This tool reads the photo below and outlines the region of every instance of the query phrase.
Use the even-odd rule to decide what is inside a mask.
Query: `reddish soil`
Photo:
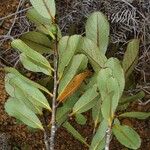
[[[4,110],[4,104],[6,101],[8,96],[7,95],[4,88],[4,77],[5,75],[3,71],[0,71],[0,150],[7,150],[12,149],[16,147],[19,149],[24,150],[43,150],[44,146],[43,139],[43,133],[41,132],[32,132],[32,133],[23,125],[18,125],[15,119],[12,118],[7,115]],[[69,133],[67,133],[65,129],[61,128],[57,131],[55,150],[88,150],[88,148],[86,147],[78,141],[73,138]],[[124,119],[123,118],[122,123],[133,127],[140,135],[142,140],[142,144],[140,150],[149,150],[150,148],[150,120],[146,119],[148,120],[141,121],[130,119]],[[16,10],[18,2],[17,0],[0,0],[0,17],[2,17],[14,12]],[[88,121],[86,125],[82,126],[78,125],[73,121],[71,121],[73,126],[85,137],[87,138],[89,143],[91,138],[92,132],[92,125],[91,118],[88,114],[87,117]],[[128,109],[130,110],[143,111],[149,111],[150,109],[150,105],[141,106],[136,103],[135,103]],[[6,30],[11,26],[12,20],[11,18],[4,22],[3,26],[0,26],[0,35],[5,34]],[[111,150],[127,150],[121,146],[114,138],[111,143]],[[6,48],[6,50],[9,46],[7,43]],[[146,97],[150,97],[147,94]]]

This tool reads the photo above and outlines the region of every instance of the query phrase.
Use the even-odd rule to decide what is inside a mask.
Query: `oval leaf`
[[[104,67],[104,65],[107,60],[107,59],[104,54],[100,51],[99,50],[97,46],[94,42],[89,39],[85,37],[83,39],[82,37],[81,52],[83,53],[87,56],[90,61],[91,64],[95,71],[100,70],[100,68]]]
[[[94,42],[98,47],[100,51],[104,54],[106,53],[108,45],[109,39],[109,31],[110,29],[108,21],[104,15],[103,13],[99,12],[95,12],[93,13],[92,13],[90,17],[88,19],[86,25],[86,37]]]
[[[103,150],[105,146],[105,137],[108,126],[108,124],[106,120],[103,120],[100,124],[100,125],[97,131],[92,140],[92,142],[89,150]]]
[[[92,117],[94,121],[94,128],[97,128],[98,123],[100,122],[102,118],[101,107],[101,99],[99,99],[96,104],[92,109]]]
[[[144,98],[145,94],[143,91],[141,91],[136,94],[137,95],[127,96],[123,95],[120,100],[119,103],[119,105],[122,105],[136,101],[136,100]]]
[[[121,117],[127,117],[141,119],[148,119],[146,118],[150,117],[150,112],[128,112],[124,113],[118,116]]]
[[[32,8],[27,11],[27,15],[28,19],[34,23],[38,26],[42,26],[44,28],[48,30],[48,28],[47,27],[51,25],[51,20],[45,19],[47,18],[42,17],[42,15],[37,12],[34,8]]]
[[[5,71],[15,75],[16,76],[17,76],[27,83],[35,87],[36,88],[37,88],[47,93],[48,94],[52,97],[53,96],[46,88],[35,82],[27,78],[21,74],[14,68],[9,67],[5,67]]]
[[[31,3],[38,13],[45,18],[53,20],[56,12],[55,4],[55,0],[37,0],[39,1],[35,0],[30,0]]]
[[[25,124],[33,128],[35,128],[39,129],[44,130],[42,125],[40,121],[36,115],[28,108],[25,106],[23,102],[18,100],[14,98],[9,98],[9,99],[5,104],[5,109],[7,113],[11,116],[15,117],[16,119],[20,120]]]
[[[58,108],[56,112],[56,121],[58,125],[60,125],[66,121],[68,117],[68,115],[72,109],[74,105],[77,101],[79,98],[80,92],[77,91],[77,92],[72,95],[72,96],[68,98],[66,102],[63,103],[63,106]]]
[[[60,81],[59,87],[58,90],[59,95],[61,95],[64,91],[68,85],[71,81],[72,79],[73,81],[74,76],[78,73],[84,70],[87,66],[88,61],[87,57],[83,54],[77,54],[79,55],[75,55],[72,60],[70,64],[66,69],[64,74]]]
[[[21,40],[27,45],[34,50],[42,54],[45,53],[49,53],[51,52],[52,54],[51,46],[50,48],[51,43],[48,37],[45,35],[39,32],[32,31],[30,32],[29,32],[25,34],[24,33],[21,37]]]
[[[51,111],[51,109],[47,100],[41,91],[33,86],[25,82],[25,81],[18,77],[10,73],[6,75],[6,81],[5,79],[6,85],[6,90],[10,96],[14,97],[21,100],[27,99],[34,107],[34,105],[38,108],[45,108]]]
[[[138,134],[131,128],[127,126],[126,125],[122,126],[118,124],[119,125],[115,125],[113,128],[113,132],[119,142],[123,145],[129,148],[133,149],[137,149],[139,148],[141,144],[141,140]]]
[[[79,35],[75,35],[71,36],[63,37],[59,42],[58,50],[59,52],[59,63],[58,68],[59,78],[61,78],[63,74],[65,68],[67,67],[76,51],[80,40],[81,38],[81,36]]]
[[[87,120],[87,119],[84,115],[80,114],[76,114],[75,117],[76,122],[81,125],[85,125]]]
[[[97,98],[98,96],[97,87],[95,84],[94,86],[87,90],[80,98],[75,105],[74,105],[72,114],[82,113],[88,110],[94,106],[97,101],[96,97]]]
[[[70,133],[75,137],[73,138],[75,138],[87,146],[89,146],[86,141],[85,138],[83,138],[81,134],[68,122],[65,122],[63,125],[64,128]]]
[[[120,98],[122,94],[125,86],[125,78],[123,68],[121,66],[120,61],[116,58],[111,58],[109,59],[108,60],[105,65],[106,65],[106,67],[110,68],[112,70],[112,74],[114,78],[116,78],[117,81],[119,85],[120,93]]]
[[[140,41],[138,39],[134,39],[130,41],[127,47],[127,49],[124,55],[123,61],[122,63],[123,69],[125,73],[126,77],[130,75],[129,74],[128,72],[132,72],[129,70],[134,68],[136,60],[137,56],[138,58],[139,49],[139,45]],[[133,65],[134,63],[134,66]]]
[[[117,80],[112,75],[112,70],[109,68],[105,68],[107,69],[101,69],[98,75],[97,81],[99,90],[101,95],[102,103],[102,108],[101,106],[103,117],[111,123],[112,120],[114,116],[114,114],[118,105],[120,97],[119,92],[119,86]]]
[[[48,61],[39,53],[33,50],[22,41],[18,39],[16,40],[15,40],[11,43],[12,47],[17,49],[22,52],[21,59],[21,60],[23,63],[24,67],[32,71],[38,72],[42,72],[47,75],[51,75],[51,71],[52,69]]]

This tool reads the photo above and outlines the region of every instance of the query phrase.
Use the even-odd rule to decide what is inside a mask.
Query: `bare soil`
[[[41,132],[30,132],[30,131],[26,126],[22,125],[18,125],[18,124],[15,119],[8,116],[5,112],[4,108],[4,104],[7,100],[8,96],[5,91],[4,84],[4,78],[5,74],[4,71],[0,71],[0,150],[6,150],[13,149],[17,148],[21,150],[43,150],[44,146],[43,139],[43,133]],[[65,129],[61,128],[57,131],[56,140],[56,144],[55,149],[58,150],[87,150],[89,149],[72,137]],[[150,148],[150,120],[146,120],[142,121],[130,119],[122,119],[121,122],[128,125],[133,127],[140,135],[142,140],[142,144],[140,150],[149,150]],[[0,18],[15,12],[18,4],[18,0],[0,0]],[[74,127],[85,137],[86,137],[89,144],[92,136],[92,124],[91,117],[88,113],[86,116],[88,120],[87,124],[83,126],[81,126],[77,124],[72,120],[71,122]],[[138,102],[136,102],[129,107],[128,110],[145,111],[150,111],[150,104],[144,105],[146,106],[141,105],[140,106]],[[0,35],[4,35],[11,26],[12,22],[12,18],[8,18],[2,25],[2,27],[0,24]],[[111,150],[126,150],[124,147],[119,144],[115,138],[114,137],[111,143]],[[150,56],[148,55],[145,60],[144,65],[143,62],[141,64],[145,67],[146,73],[146,82],[149,82],[150,72],[149,67],[147,67],[147,65],[150,61],[150,59],[149,61]],[[138,82],[140,82],[140,80],[143,85],[143,81],[144,75],[142,74],[137,74],[140,78]],[[4,43],[2,49],[6,49],[10,48],[9,42],[5,44]],[[145,101],[149,99],[150,97],[148,93],[147,92],[145,99]],[[10,63],[6,63],[4,64],[8,65]],[[147,90],[150,91],[150,89]]]

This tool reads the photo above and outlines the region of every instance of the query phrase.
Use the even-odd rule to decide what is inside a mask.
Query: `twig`
[[[55,122],[56,114],[56,104],[57,88],[57,80],[58,76],[57,78],[58,64],[58,57],[57,42],[57,38],[56,36],[54,51],[54,88],[53,92],[52,107],[52,115],[51,124],[51,128],[50,143],[50,150],[54,150],[54,143],[56,128],[56,120]]]
[[[105,150],[109,150],[110,141],[111,139],[112,128],[110,127],[109,127],[106,132],[106,139]]]
[[[16,12],[4,17],[0,18],[0,21],[4,20],[18,14],[26,11],[30,9],[31,8],[33,7],[29,7],[27,8],[26,8],[22,10]]]
[[[20,0],[17,8],[15,18],[14,16],[13,22],[10,28],[9,29],[9,30],[6,35],[8,39],[10,39],[11,35],[11,32],[16,22],[17,15],[21,5],[24,1],[25,0]],[[5,40],[4,38],[0,44],[0,47],[2,45]],[[8,37],[9,37],[10,38],[8,38]],[[12,39],[12,38],[11,37],[11,39]]]

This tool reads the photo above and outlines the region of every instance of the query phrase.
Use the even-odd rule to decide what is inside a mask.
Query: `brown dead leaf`
[[[81,73],[75,76],[65,89],[64,91],[60,93],[57,99],[57,101],[62,102],[63,102],[71,95],[77,90],[85,79],[92,74],[92,72],[88,70],[86,71]]]

